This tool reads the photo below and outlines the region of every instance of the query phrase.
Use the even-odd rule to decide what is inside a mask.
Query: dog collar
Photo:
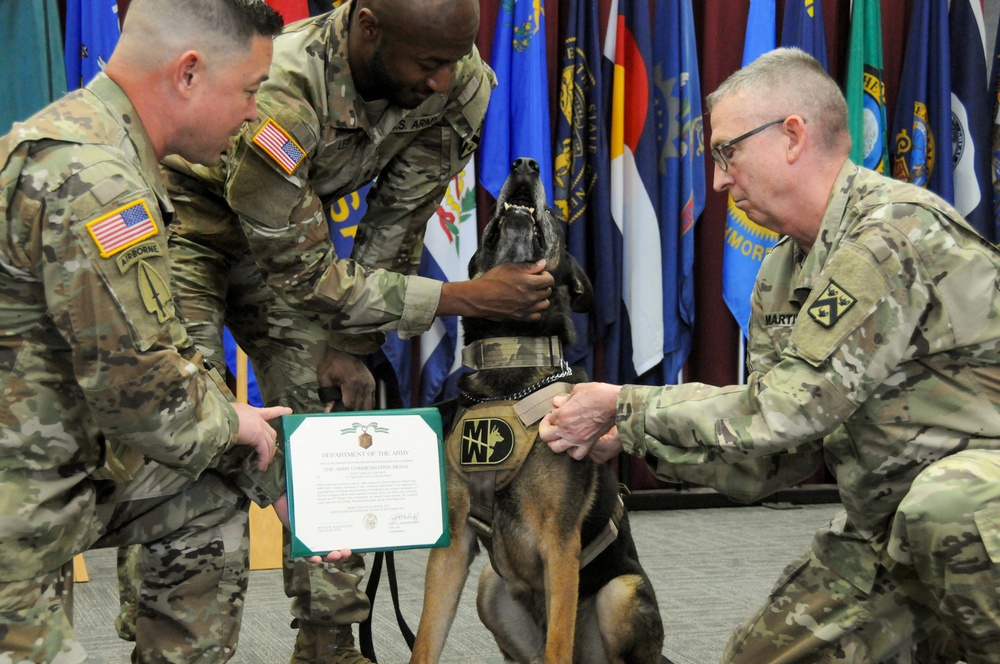
[[[561,367],[563,363],[562,345],[558,336],[549,337],[496,337],[473,342],[465,346],[462,351],[462,364],[474,370],[501,368],[546,367]]]

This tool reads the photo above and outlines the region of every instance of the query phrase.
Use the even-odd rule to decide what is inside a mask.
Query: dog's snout
[[[524,157],[520,157],[513,162],[511,170],[515,172],[525,170],[532,173],[540,173],[540,168],[538,162],[532,158]]]

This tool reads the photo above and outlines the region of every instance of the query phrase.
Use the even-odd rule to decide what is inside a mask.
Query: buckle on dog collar
[[[546,367],[561,367],[563,360],[562,344],[558,336],[549,337],[496,337],[473,342],[465,346],[462,351],[462,364],[474,370],[501,368]]]

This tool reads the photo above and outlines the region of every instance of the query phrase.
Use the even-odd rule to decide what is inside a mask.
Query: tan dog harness
[[[470,486],[470,504],[469,523],[480,536],[492,560],[492,524],[495,494],[515,478],[537,439],[539,421],[552,409],[552,398],[571,392],[572,384],[555,381],[519,399],[485,401],[459,410],[447,441],[445,453],[450,467]],[[557,337],[545,338],[511,338],[489,339],[471,344],[463,349],[463,364],[474,369],[549,366],[564,365],[561,344]],[[580,552],[580,567],[584,567],[617,538],[619,522],[625,512],[621,496],[609,522],[599,535]]]

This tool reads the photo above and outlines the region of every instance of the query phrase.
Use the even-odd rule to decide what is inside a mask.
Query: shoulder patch
[[[305,157],[307,153],[288,133],[273,120],[269,118],[253,137],[253,142],[260,147],[280,165],[288,174],[292,173]]]
[[[825,328],[832,328],[857,301],[855,297],[831,279],[822,295],[817,298],[808,310],[810,317]]]
[[[464,140],[461,151],[461,158],[465,158],[472,154],[479,147],[481,139],[482,125],[473,133],[473,135]]]
[[[97,245],[102,258],[107,258],[122,250],[157,234],[158,228],[144,199],[138,199],[103,216],[88,223],[87,229]]]

